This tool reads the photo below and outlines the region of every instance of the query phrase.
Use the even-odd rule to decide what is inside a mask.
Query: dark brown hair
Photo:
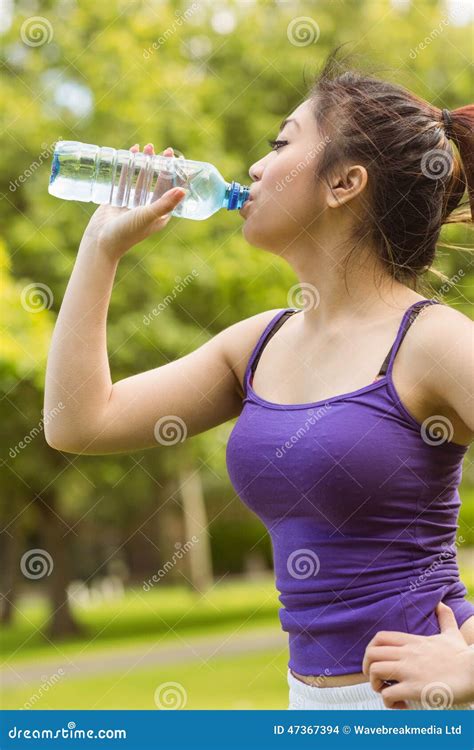
[[[351,248],[368,241],[377,248],[383,264],[393,277],[417,290],[421,276],[432,267],[442,225],[446,223],[472,223],[474,215],[474,105],[468,105],[446,113],[401,86],[356,70],[351,58],[339,59],[341,45],[329,54],[311,87],[309,97],[314,106],[314,113],[318,128],[327,139],[318,166],[317,178],[326,181],[334,168],[343,162],[359,163],[366,167],[369,177],[366,195],[363,199],[365,214],[363,221],[357,225],[350,240]],[[460,203],[467,188],[468,194],[467,208]],[[450,129],[447,135],[445,119]]]

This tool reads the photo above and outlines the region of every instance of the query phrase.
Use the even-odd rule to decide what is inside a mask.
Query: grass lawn
[[[118,673],[91,678],[59,681],[49,689],[33,684],[9,690],[2,695],[1,704],[2,709],[19,709],[36,694],[34,709],[157,709],[154,699],[155,691],[166,701],[166,689],[163,685],[168,682],[179,683],[173,689],[178,697],[186,695],[186,703],[182,708],[190,709],[287,709],[288,688],[286,682],[287,654],[285,649],[229,658],[216,658],[205,663],[199,662],[189,664],[169,665],[165,667],[134,670],[122,675]]]
[[[170,639],[176,644],[176,633],[199,635],[204,635],[222,631],[240,624],[251,626],[278,624],[278,600],[272,576],[254,581],[225,581],[216,585],[203,596],[182,587],[154,588],[147,592],[140,588],[129,589],[121,600],[88,608],[75,607],[75,617],[85,630],[82,636],[55,642],[57,649],[50,643],[41,630],[49,613],[46,603],[20,606],[13,626],[2,630],[0,641],[0,653],[3,661],[7,659],[12,664],[58,656],[90,653],[108,648],[123,648]]]
[[[278,623],[278,601],[272,578],[252,582],[226,581],[217,585],[204,597],[183,588],[143,590],[131,589],[121,601],[86,609],[77,608],[76,616],[86,630],[87,636],[56,644],[59,651],[47,641],[37,629],[45,620],[47,612],[42,605],[23,607],[15,628],[5,629],[0,639],[4,658],[13,666],[27,662],[36,663],[66,654],[72,659],[81,654],[96,653],[99,661],[101,652],[113,650],[119,653],[139,645],[168,642],[174,646],[179,645],[179,635],[207,635],[239,629],[241,633]],[[32,681],[19,687],[5,689],[0,698],[0,708],[20,708],[34,696],[33,707],[40,709],[153,709],[157,707],[154,699],[155,691],[166,682],[178,683],[177,695],[186,697],[185,709],[287,709],[287,651],[270,648],[245,655],[219,655],[205,662],[197,660],[189,664],[154,665],[75,679],[60,679],[52,687]],[[462,579],[472,596],[474,585],[474,572],[467,549],[458,551]],[[52,676],[45,673],[45,680]]]

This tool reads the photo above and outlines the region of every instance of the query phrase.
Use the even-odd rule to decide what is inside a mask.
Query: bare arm
[[[134,244],[166,224],[176,203],[168,193],[150,206],[131,210],[102,206],[96,211],[84,235],[56,323],[47,363],[44,412],[55,416],[45,422],[45,437],[50,446],[61,451],[94,455],[127,452],[170,444],[207,430],[238,415],[241,408],[240,386],[235,373],[235,364],[246,360],[261,331],[275,311],[268,311],[230,326],[193,352],[169,364],[112,383],[107,351],[106,331],[107,313],[119,258]],[[141,223],[132,215],[150,210]]]

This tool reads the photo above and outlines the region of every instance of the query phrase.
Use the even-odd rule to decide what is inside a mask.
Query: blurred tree
[[[229,487],[225,464],[225,446],[232,422],[184,443],[128,456],[82,457],[56,454],[39,434],[13,458],[9,453],[41,419],[45,358],[53,324],[72,269],[80,238],[95,205],[56,200],[46,192],[53,143],[60,138],[125,148],[153,140],[157,151],[171,144],[189,158],[212,161],[226,178],[248,183],[248,167],[267,152],[266,138],[276,137],[279,121],[303,100],[317,66],[336,43],[354,40],[354,50],[386,77],[408,87],[439,106],[457,107],[471,100],[471,29],[456,4],[437,1],[354,0],[274,3],[227,2],[224,7],[206,0],[195,4],[163,1],[97,3],[93,0],[43,0],[33,13],[27,3],[15,3],[16,14],[2,18],[1,80],[0,218],[11,261],[2,245],[4,321],[1,361],[5,432],[2,443],[4,493],[0,507],[6,536],[4,588],[14,589],[18,556],[36,528],[47,533],[58,563],[50,583],[52,610],[58,612],[52,632],[74,630],[66,602],[67,562],[88,581],[105,573],[113,560],[128,560],[133,578],[164,564],[189,526],[175,523],[182,510],[178,479],[185,465],[198,467],[211,528],[222,535],[238,501]],[[282,259],[247,246],[241,236],[241,217],[222,211],[205,222],[172,220],[164,231],[133,249],[120,263],[109,312],[108,345],[113,381],[164,364],[194,349],[228,325],[265,309],[287,305],[287,290],[297,281]],[[473,255],[441,248],[437,266],[451,281],[445,286],[433,275],[433,292],[469,315],[472,304]],[[33,313],[20,302],[27,285],[46,290],[48,307]],[[309,40],[289,34],[297,18],[310,18],[317,33]],[[254,517],[241,507],[239,544],[247,518],[251,546],[258,543]],[[467,228],[451,227],[442,236],[460,247],[469,243]],[[223,555],[227,545],[212,537],[212,554]],[[4,606],[4,619],[12,615]]]

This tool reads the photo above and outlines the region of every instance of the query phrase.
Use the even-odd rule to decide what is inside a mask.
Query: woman
[[[307,99],[286,120],[267,155],[251,167],[251,199],[241,210],[244,237],[250,244],[284,258],[294,270],[304,291],[304,308],[271,309],[234,324],[182,359],[112,384],[106,348],[106,316],[118,261],[132,246],[164,227],[185,191],[173,189],[147,207],[125,210],[101,205],[87,226],[56,324],[47,366],[45,404],[48,413],[59,400],[64,406],[45,431],[48,444],[62,451],[95,455],[143,450],[157,445],[156,425],[180,417],[189,437],[238,416],[227,446],[228,473],[241,499],[263,520],[271,535],[282,626],[289,634],[290,708],[387,708],[363,671],[364,648],[380,629],[426,636],[439,632],[434,609],[442,599],[452,608],[466,643],[474,642],[474,606],[466,600],[453,549],[437,567],[433,565],[455,538],[462,461],[474,433],[474,417],[470,409],[472,324],[464,315],[416,292],[418,278],[432,265],[442,224],[452,219],[467,186],[474,211],[473,106],[443,112],[396,85],[342,68],[334,53],[329,57]]]

